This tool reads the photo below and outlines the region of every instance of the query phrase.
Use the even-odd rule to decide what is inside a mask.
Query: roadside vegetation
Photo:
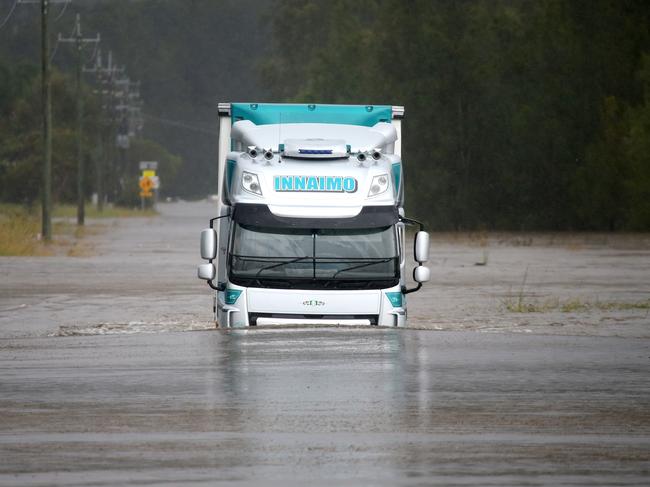
[[[573,313],[593,311],[593,310],[606,311],[647,310],[650,314],[650,298],[645,300],[628,302],[620,301],[600,301],[599,299],[571,298],[564,299],[556,298],[541,299],[527,296],[525,291],[528,274],[528,266],[524,273],[521,286],[517,294],[506,297],[502,302],[506,310],[513,313],[546,313],[550,312]]]
[[[98,32],[133,80],[141,80],[145,119],[142,134],[134,137],[126,154],[119,155],[114,143],[117,120],[105,117],[90,74],[85,77],[84,156],[87,162],[86,195],[92,194],[102,166],[108,200],[129,206],[138,204],[138,161],[157,160],[162,191],[185,198],[214,193],[217,128],[215,102],[238,100],[313,103],[396,104],[405,106],[403,149],[408,214],[438,231],[650,231],[650,3],[646,0],[409,0],[240,0],[231,2],[174,0],[160,1],[86,1],[67,11],[54,29],[72,26],[75,10],[81,13],[89,33]],[[0,31],[0,201],[35,202],[40,188],[41,157],[38,17],[24,11]],[[75,165],[74,58],[70,49],[60,48],[53,61],[53,200],[73,203],[76,194]]]
[[[92,254],[92,245],[83,238],[103,232],[105,225],[92,223],[87,221],[85,226],[79,226],[69,220],[76,218],[76,207],[69,205],[55,206],[53,228],[54,237],[51,244],[44,243],[40,237],[41,225],[40,210],[16,204],[6,204],[0,204],[0,256],[45,256],[52,255],[85,256]],[[142,210],[118,207],[107,207],[101,213],[89,204],[86,208],[86,217],[90,219],[142,217],[150,217],[158,215],[154,209]]]
[[[29,212],[24,208],[18,205],[10,205],[4,204],[0,206],[0,256],[51,255],[51,251],[40,241],[39,236],[41,222],[39,216]]]
[[[0,56],[0,202],[21,204],[29,208],[38,208],[42,174],[42,150],[40,92],[40,73],[35,64],[25,64],[24,60],[11,63]],[[117,123],[106,118],[98,97],[90,86],[86,86],[84,105],[83,155],[86,171],[83,190],[85,198],[89,201],[93,193],[103,192],[111,205],[128,208],[140,206],[139,161],[154,160],[158,162],[157,176],[170,185],[182,163],[181,158],[170,153],[161,145],[137,134],[130,138],[129,148],[121,155],[114,144]],[[52,136],[52,200],[61,204],[74,204],[77,199],[77,151],[75,123],[75,98],[74,81],[60,70],[52,69],[52,106],[54,122]],[[107,206],[107,217],[120,216],[109,211]],[[89,217],[94,210],[88,205]]]
[[[589,300],[582,298],[572,298],[564,300],[558,298],[544,299],[527,298],[520,296],[509,297],[504,300],[504,305],[507,310],[514,313],[546,313],[550,312],[573,313],[585,312],[597,310],[602,311],[650,310],[650,298],[645,300],[629,302]]]

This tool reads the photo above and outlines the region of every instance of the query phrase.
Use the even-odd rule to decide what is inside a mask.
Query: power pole
[[[83,45],[87,43],[96,43],[100,42],[100,37],[99,33],[94,39],[84,39],[82,35],[80,14],[76,14],[75,33],[73,38],[64,38],[60,33],[57,40],[62,43],[70,42],[75,44],[76,48],[76,105],[77,169],[77,224],[81,226],[84,225],[85,215],[85,206],[84,177],[85,167],[83,156],[83,104],[82,55]]]
[[[114,122],[113,110],[114,88],[114,80],[117,73],[121,72],[112,62],[112,51],[108,52],[106,68],[102,64],[102,52],[98,50],[95,66],[91,68],[83,68],[82,72],[94,73],[96,77],[97,89],[93,91],[100,96],[102,116],[102,129],[100,133],[98,146],[100,154],[96,161],[96,186],[98,201],[98,211],[102,213],[105,199],[112,195],[112,185],[111,181],[112,169],[112,154],[111,149],[114,144],[112,134]]]
[[[95,186],[97,198],[97,209],[99,213],[103,212],[104,200],[104,188],[103,171],[105,155],[103,126],[99,132],[99,136],[97,145],[98,153],[95,158]],[[103,114],[105,101],[105,97],[103,87],[104,69],[102,65],[101,49],[98,49],[95,66],[91,68],[82,68],[83,72],[90,73],[94,73],[100,89],[93,91],[99,95],[100,99],[100,108],[102,112],[101,123],[105,123]]]
[[[141,113],[142,103],[139,92],[140,82],[133,82],[127,77],[123,75],[125,68],[119,68],[113,63],[112,51],[108,52],[107,63],[104,68],[102,61],[101,51],[99,51],[95,65],[90,68],[83,68],[83,71],[95,73],[99,87],[94,91],[101,97],[103,116],[105,125],[99,145],[103,156],[99,164],[104,166],[104,171],[98,166],[96,172],[98,176],[97,184],[98,204],[98,210],[102,211],[104,195],[112,202],[116,201],[125,182],[125,177],[131,176],[129,170],[125,171],[129,138],[134,136],[142,130],[143,121]],[[130,90],[137,87],[137,91]],[[101,175],[105,170],[105,175]]]
[[[117,92],[118,103],[115,108],[120,117],[118,124],[117,145],[119,149],[120,157],[120,167],[118,171],[122,178],[128,178],[137,174],[134,167],[127,167],[127,151],[130,146],[130,137],[135,135],[133,114],[140,108],[134,106],[134,102],[139,101],[139,92],[140,82],[133,82],[127,77],[115,80],[115,85],[119,88]],[[138,91],[132,91],[136,87]],[[124,184],[119,185],[124,187]]]
[[[113,63],[113,53],[109,50],[107,67],[109,88],[107,102],[108,130],[106,131],[107,141],[106,146],[108,157],[108,173],[106,179],[108,187],[107,195],[110,202],[116,203],[118,196],[118,186],[119,180],[118,176],[117,149],[117,111],[116,107],[117,99],[117,87],[116,83],[117,77],[125,71],[125,67],[118,67],[116,63]]]
[[[52,211],[51,188],[51,167],[52,137],[51,130],[52,122],[51,99],[50,66],[49,41],[48,21],[49,7],[49,0],[41,0],[41,34],[42,86],[41,84],[42,98],[43,128],[43,145],[42,200],[42,238],[47,242],[51,241],[52,235],[52,230],[51,215]]]
[[[50,68],[49,35],[49,25],[48,20],[50,4],[68,3],[72,0],[17,0],[17,4],[27,4],[40,3],[41,11],[41,90],[43,141],[43,159],[41,195],[42,205],[42,237],[45,242],[51,241],[52,235],[52,228],[51,219],[52,209],[51,186],[51,174],[52,136],[51,132],[52,124],[51,95]]]

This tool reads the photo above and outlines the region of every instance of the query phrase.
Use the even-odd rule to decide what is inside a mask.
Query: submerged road
[[[649,348],[647,342],[622,338],[570,337],[367,329],[281,329],[19,339],[4,344],[0,356],[0,485],[228,484],[233,485],[647,485],[650,454]]]
[[[551,247],[490,247],[490,265],[475,267],[480,248],[454,243],[435,248],[434,282],[409,299],[411,325],[464,331],[325,328],[215,330],[211,321],[210,291],[195,276],[199,232],[214,210],[206,203],[161,204],[161,217],[110,222],[92,242],[94,256],[0,259],[0,485],[263,485],[267,486],[460,485],[647,485],[650,474],[650,345],[647,309],[634,309],[594,313],[513,315],[503,311],[503,293],[521,282],[522,271],[530,266],[528,286],[562,295],[577,289],[587,297],[635,301],[648,295],[648,249],[614,250],[602,246],[580,250]],[[554,279],[533,281],[547,271]]]

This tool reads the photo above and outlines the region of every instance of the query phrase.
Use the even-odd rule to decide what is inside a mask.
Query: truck
[[[404,169],[401,155],[403,107],[386,105],[281,104],[269,103],[219,103],[218,184],[215,214],[200,236],[200,256],[208,262],[198,266],[198,274],[214,291],[213,310],[216,326],[227,328],[274,325],[340,325],[404,327],[407,319],[406,295],[420,289],[431,277],[428,266],[429,236],[422,223],[406,217],[404,211]],[[415,226],[413,286],[407,287],[406,226]]]

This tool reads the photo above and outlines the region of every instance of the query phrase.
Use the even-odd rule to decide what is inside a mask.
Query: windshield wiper
[[[361,268],[376,264],[381,263],[389,262],[395,258],[384,258],[376,259],[370,262],[366,262],[358,265],[352,266],[339,270],[333,274],[332,279],[337,277],[340,273]]]
[[[311,259],[313,258],[309,256],[305,256],[303,257],[299,257],[292,259],[288,261],[278,263],[270,265],[270,266],[263,267],[259,269],[254,277],[254,278],[258,278],[263,271],[274,268],[297,262],[307,259]]]

